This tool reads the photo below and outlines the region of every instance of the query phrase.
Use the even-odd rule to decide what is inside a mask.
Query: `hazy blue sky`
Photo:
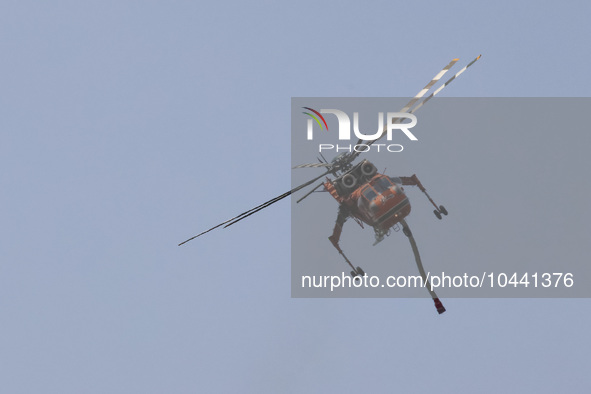
[[[0,208],[0,391],[8,393],[229,393],[426,392],[574,392],[589,393],[589,300],[447,299],[448,313],[438,317],[428,299],[290,299],[290,205],[287,200],[229,229],[214,232],[179,249],[177,242],[290,188],[290,100],[292,96],[412,96],[448,61],[459,56],[463,65],[481,52],[484,58],[444,92],[446,97],[589,96],[589,5],[585,1],[556,3],[503,1],[489,2],[314,2],[62,1],[52,2],[4,1],[0,6],[1,79]],[[578,203],[590,191],[587,178],[568,177],[550,180],[559,200]],[[568,156],[578,175],[590,164],[579,149],[557,152],[546,165]],[[530,239],[547,244],[551,221],[544,226],[520,224]],[[436,235],[424,229],[420,251],[435,255]],[[586,145],[590,138],[581,130],[557,130]],[[486,253],[475,243],[456,249],[470,256]],[[493,229],[482,223],[482,240],[498,236],[498,222]],[[555,255],[557,267],[561,258],[588,260],[588,255]],[[588,233],[568,242],[588,243]],[[452,186],[441,186],[440,195],[448,196]],[[577,218],[571,209],[562,226]],[[526,202],[525,189],[512,191]],[[581,203],[581,215],[589,217],[589,208]]]

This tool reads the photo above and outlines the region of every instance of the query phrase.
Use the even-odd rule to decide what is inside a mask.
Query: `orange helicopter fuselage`
[[[411,208],[410,203],[401,185],[394,182],[392,178],[382,174],[377,174],[358,187],[352,192],[345,196],[340,195],[337,189],[330,180],[324,183],[326,189],[337,201],[341,205],[347,207],[349,214],[370,226],[383,231],[386,231],[410,214]]]

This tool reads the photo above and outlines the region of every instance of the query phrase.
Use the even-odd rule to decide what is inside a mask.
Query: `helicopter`
[[[434,213],[439,220],[448,215],[447,209],[442,205],[437,205],[430,196],[416,175],[393,177],[378,173],[376,166],[366,159],[354,164],[361,152],[353,151],[338,154],[330,163],[322,156],[318,163],[301,164],[292,168],[325,168],[324,172],[312,179],[280,195],[200,233],[180,243],[179,246],[220,227],[226,228],[311,185],[322,178],[327,177],[297,201],[297,204],[322,187],[338,202],[337,217],[332,234],[327,238],[352,269],[351,274],[353,278],[366,275],[362,268],[353,265],[340,246],[339,242],[344,223],[350,218],[357,222],[362,228],[364,224],[374,229],[375,245],[391,233],[392,229],[399,230],[401,225],[403,234],[409,239],[418,269],[424,284],[434,302],[437,312],[442,315],[446,310],[436,293],[432,289],[425,273],[416,242],[408,224],[404,219],[411,213],[411,205],[403,186],[417,186],[435,208]],[[422,101],[417,104],[459,59],[454,59],[447,65],[415,96],[401,109],[399,113],[414,113],[455,79],[482,57],[479,55]],[[358,143],[369,146],[387,134],[387,126],[382,132],[375,140],[365,141],[359,139]],[[403,118],[392,118],[391,123],[400,123]],[[327,176],[332,175],[334,180]]]

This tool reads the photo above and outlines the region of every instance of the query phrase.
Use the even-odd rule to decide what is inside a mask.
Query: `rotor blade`
[[[460,58],[455,58],[436,75],[417,95],[405,106],[398,112],[407,112],[409,108],[410,108],[421,98],[429,91],[431,87],[441,79],[445,74]]]
[[[198,234],[178,244],[180,246],[221,226],[227,227],[261,210],[286,197],[294,193],[311,184],[322,177],[330,173],[330,170],[305,183],[301,185],[294,188],[287,192],[246,211],[209,229]]]
[[[298,203],[302,201],[304,199],[310,195],[318,189],[319,187],[324,185],[324,182],[321,182],[320,184],[315,187],[307,193],[302,197],[295,202]]]
[[[456,78],[464,72],[464,71],[478,60],[480,59],[481,55],[479,55],[472,61],[467,65],[459,71],[452,77],[416,106],[416,107],[412,109],[407,113],[413,114],[444,88],[448,85]],[[391,123],[400,123],[402,118],[393,118]],[[381,138],[384,134],[383,134],[377,139]]]
[[[305,163],[307,164],[303,164],[292,167],[292,169],[307,168],[329,167],[333,166],[332,165],[327,163]]]
[[[282,195],[277,197],[274,199],[269,201],[262,206],[235,220],[225,225],[224,228],[228,227],[250,216],[271,205],[287,197],[293,193],[291,192],[287,192]]]
[[[271,200],[252,210],[249,213],[234,220],[230,223],[224,226],[224,228],[228,227],[236,223],[257,212],[275,203],[297,191],[309,185],[324,176],[330,173],[332,171],[327,171],[319,176],[283,194]]]
[[[441,79],[445,74],[460,58],[455,58],[447,65],[434,77],[432,79],[422,90],[418,92],[416,96],[411,99],[399,112],[407,112],[409,108],[410,108],[431,89],[431,87]],[[360,138],[357,144],[360,144],[364,141]],[[384,128],[383,134],[386,130]]]
[[[433,97],[460,75],[468,68],[478,60],[480,59],[481,55],[478,55],[475,59],[459,71],[451,78],[447,81],[424,100],[420,103],[413,109],[408,113],[412,113],[411,114],[415,112],[421,107],[425,104]]]
[[[460,75],[469,67],[473,64],[480,59],[481,55],[478,55],[476,58],[458,72],[441,86],[437,89],[429,96],[421,102],[414,108],[407,113],[413,114],[427,102]],[[372,141],[368,141],[365,145],[370,145],[374,143],[385,135],[387,130],[387,124],[383,130],[381,136],[376,139]],[[391,121],[394,123],[399,123],[401,120],[401,118],[395,118]],[[352,155],[355,159],[361,152],[356,152]]]

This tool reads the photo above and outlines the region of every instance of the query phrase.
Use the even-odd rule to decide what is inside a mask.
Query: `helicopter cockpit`
[[[359,209],[369,214],[370,216],[375,218],[375,214],[378,210],[377,197],[385,194],[393,194],[395,195],[401,193],[403,189],[399,185],[402,183],[400,178],[393,178],[383,175],[382,176],[376,177],[361,190],[361,196],[357,202]],[[390,190],[390,193],[386,192]]]

